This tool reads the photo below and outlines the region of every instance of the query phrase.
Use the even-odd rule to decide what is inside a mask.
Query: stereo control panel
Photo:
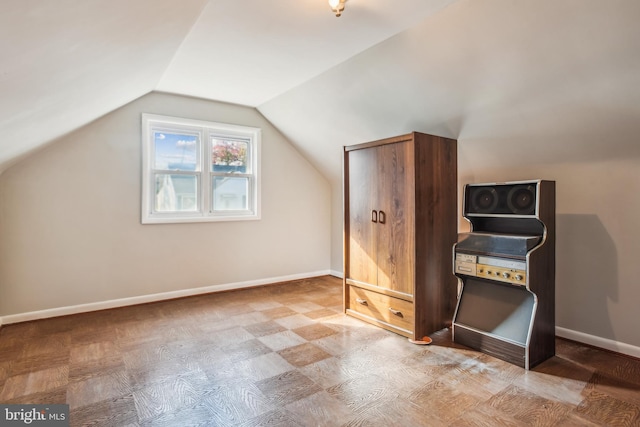
[[[526,272],[526,262],[503,258],[473,255],[460,253],[456,253],[454,270],[456,274],[465,275],[525,286],[527,277]]]

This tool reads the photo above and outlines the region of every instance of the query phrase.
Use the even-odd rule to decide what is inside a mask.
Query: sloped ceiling
[[[0,170],[32,150],[105,114],[153,90],[205,4],[207,0],[89,0],[1,0],[0,5],[0,120]]]
[[[387,0],[348,0],[348,13],[336,19],[325,0],[158,0],[0,0],[0,171],[35,149],[151,91],[156,90],[251,106],[256,106],[289,90],[363,50],[405,29],[447,5],[454,0],[402,0],[403,8],[390,8],[394,3]]]
[[[339,180],[341,146],[417,130],[457,138],[463,148],[461,161],[470,165],[533,162],[565,161],[640,155],[640,25],[640,3],[636,0],[522,0],[349,0],[342,18],[333,17],[324,0],[114,0],[0,0],[0,172],[31,151],[151,91],[156,90],[257,107],[278,128],[331,180]]]
[[[326,0],[279,0],[275,2],[260,0],[211,0],[186,38],[158,85],[157,90],[252,106],[258,106],[311,79],[360,52],[412,26],[455,0],[404,0],[397,2],[386,0],[349,0],[344,14],[337,19],[331,12]],[[392,8],[393,4],[402,4],[402,7]]]
[[[287,135],[335,183],[341,180],[341,146],[407,133],[414,130],[459,139],[459,163],[467,172],[487,168],[504,168],[543,163],[592,161],[598,159],[640,156],[640,24],[640,1],[565,0],[553,1],[461,0],[403,32],[367,50],[323,74],[260,106],[259,110]]]

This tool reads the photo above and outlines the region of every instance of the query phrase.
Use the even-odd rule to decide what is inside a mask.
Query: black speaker
[[[527,215],[534,214],[536,209],[536,189],[534,185],[514,185],[509,191],[507,197],[507,205],[512,214]]]
[[[526,216],[535,215],[538,207],[537,200],[537,182],[519,182],[517,183],[491,184],[469,184],[465,186],[465,215],[517,215]]]

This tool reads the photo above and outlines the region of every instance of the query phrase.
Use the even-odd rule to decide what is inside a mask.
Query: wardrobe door
[[[348,206],[348,240],[345,248],[348,252],[348,263],[345,278],[373,285],[377,284],[378,275],[377,262],[377,240],[376,235],[378,223],[377,192],[376,187],[377,183],[376,148],[352,150],[348,154],[348,184],[347,188],[349,201]]]
[[[378,211],[377,246],[378,286],[398,292],[410,300],[413,294],[415,259],[414,213],[415,209],[414,166],[414,145],[413,140],[378,146],[377,165],[378,170],[377,187],[377,207]]]

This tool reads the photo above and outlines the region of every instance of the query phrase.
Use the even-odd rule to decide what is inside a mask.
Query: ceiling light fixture
[[[347,0],[328,0],[328,2],[332,10],[336,15],[336,17],[340,17],[345,7],[345,4]]]

